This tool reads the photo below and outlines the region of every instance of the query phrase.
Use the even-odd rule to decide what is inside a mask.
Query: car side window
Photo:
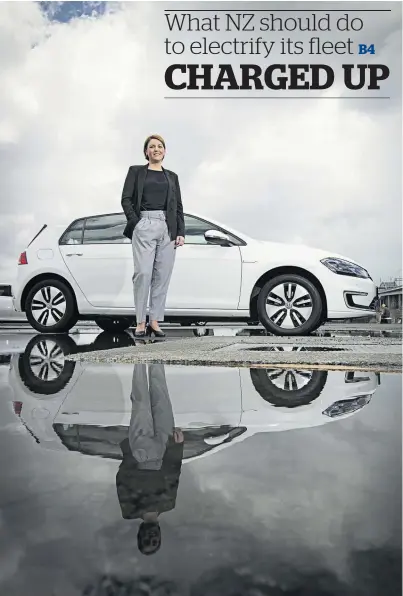
[[[67,244],[82,244],[82,237],[84,220],[82,219],[71,224],[64,234],[60,240],[60,244],[64,245]]]
[[[193,216],[186,215],[184,216],[185,228],[185,244],[212,245],[212,244],[206,240],[204,235],[206,231],[210,230],[214,230],[225,231],[210,223]],[[234,244],[239,244],[238,240],[229,234],[228,234],[230,238]]]
[[[86,219],[85,224],[83,242],[85,244],[97,244],[101,243],[106,244],[117,244],[130,243],[130,239],[126,238],[123,234],[127,221],[124,213],[118,213],[118,214],[94,216]]]

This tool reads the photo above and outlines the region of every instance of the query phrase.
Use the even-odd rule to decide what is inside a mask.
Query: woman
[[[178,177],[175,173],[162,167],[162,162],[166,152],[165,140],[160,135],[151,135],[145,140],[143,151],[148,164],[141,166],[131,166],[125,180],[121,203],[128,222],[123,234],[132,240],[134,265],[133,284],[137,325],[134,337],[144,337],[153,334],[157,337],[165,337],[159,326],[159,321],[163,321],[166,298],[175,258],[175,248],[183,245],[185,240],[183,207]],[[146,330],[146,310],[149,293],[150,297],[149,324]]]
[[[123,519],[142,519],[138,532],[138,547],[143,554],[150,555],[156,552],[161,546],[161,531],[159,523],[160,515],[175,508],[184,451],[184,435],[181,429],[175,427],[173,411],[166,380],[164,364],[135,364],[133,369],[132,388],[131,394],[132,410],[128,432],[128,437],[121,442],[122,462],[116,475],[116,486]]]

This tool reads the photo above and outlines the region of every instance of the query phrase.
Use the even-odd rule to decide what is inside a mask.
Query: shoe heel
[[[148,325],[146,333],[147,333],[147,335],[151,337],[153,334],[157,339],[161,339],[166,337],[166,335],[165,333],[161,331],[157,331],[152,328],[151,325]]]

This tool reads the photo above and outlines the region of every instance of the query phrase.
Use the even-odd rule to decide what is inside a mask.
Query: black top
[[[123,519],[135,519],[140,518],[147,512],[155,512],[164,513],[175,508],[178,486],[181,471],[184,443],[174,443],[172,438],[169,439],[160,470],[142,470],[138,468],[138,464],[132,454],[128,439],[123,440],[120,445],[123,456],[116,478],[116,486]]]
[[[167,207],[168,181],[164,172],[165,171],[159,171],[148,169],[146,178],[144,184],[141,206],[141,211],[150,211],[159,210],[166,211]]]

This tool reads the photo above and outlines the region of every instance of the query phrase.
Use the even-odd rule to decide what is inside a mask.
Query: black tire
[[[319,291],[313,283],[302,276],[290,273],[277,276],[267,282],[259,293],[257,305],[258,315],[261,323],[268,331],[276,335],[287,336],[294,336],[307,335],[315,329],[321,319],[324,307]],[[282,285],[280,289],[289,300],[285,300],[278,294],[276,288]],[[294,294],[298,289],[303,290],[302,296],[294,298]],[[266,305],[275,313],[270,316],[266,309]],[[294,328],[283,326],[288,323],[294,324]],[[308,313],[304,308],[310,309]]]
[[[128,317],[120,317],[107,316],[103,317],[97,317],[94,322],[104,331],[115,334],[124,332],[127,329],[133,324],[134,320]]]
[[[25,386],[33,393],[41,395],[53,395],[64,389],[70,380],[74,372],[76,363],[65,359],[68,354],[76,352],[76,344],[70,336],[40,334],[32,338],[27,345],[23,354],[20,354],[18,361],[18,369],[20,377]]]
[[[123,347],[127,347],[135,345],[135,341],[129,334],[125,333],[116,333],[112,334],[109,332],[104,331],[98,335],[90,347],[90,351],[97,350],[105,350],[113,348]]]
[[[263,368],[255,369],[251,368],[250,373],[252,382],[256,390],[263,399],[275,406],[293,408],[308,404],[317,399],[321,393],[326,383],[328,374],[326,371],[299,369],[267,369]],[[288,382],[287,375],[292,375],[295,380],[297,376],[305,379],[306,383],[301,387],[294,389],[289,389],[281,388],[281,384],[284,384],[284,388]]]
[[[78,317],[75,298],[70,288],[63,282],[59,280],[50,278],[41,281],[34,285],[28,294],[25,306],[26,314],[28,321],[34,329],[42,333],[67,332],[76,324]],[[55,320],[58,319],[56,323],[52,324],[46,324],[50,320]]]

